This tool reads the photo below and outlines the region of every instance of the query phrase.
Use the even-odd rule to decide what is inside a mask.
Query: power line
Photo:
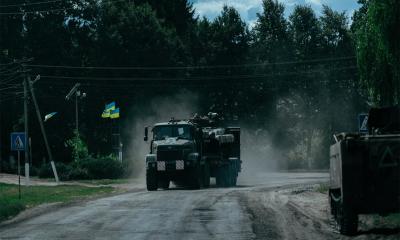
[[[8,65],[19,64],[25,64],[25,63],[33,61],[33,58],[25,58],[18,60],[14,60],[11,62],[5,63],[1,63],[0,66],[10,66]],[[1,67],[3,68],[5,67]]]
[[[12,61],[14,62],[4,63],[0,64],[0,66],[7,66],[12,65],[18,63],[17,61]]]
[[[60,8],[56,9],[42,10],[29,11],[23,12],[12,12],[4,13],[0,13],[0,15],[18,15],[31,14],[46,13],[59,12],[74,9],[74,7],[69,7],[71,8]]]
[[[18,76],[13,75],[15,76],[9,77],[9,78],[2,81],[0,81],[0,85],[7,84],[21,77],[21,75],[16,75]]]
[[[12,89],[16,89],[19,87],[16,85],[12,85],[12,86],[1,88],[0,87],[0,91],[2,91]]]
[[[21,7],[35,5],[45,4],[50,3],[60,2],[63,0],[53,0],[51,1],[45,1],[41,2],[29,3],[18,4],[6,5],[1,6],[0,4],[0,8],[17,7]]]
[[[12,69],[8,69],[1,71],[0,72],[0,76],[7,76],[14,75],[19,72],[18,69],[19,71],[19,67],[17,66]]]
[[[17,15],[32,14],[43,13],[47,13],[63,11],[74,9],[77,9],[76,5],[75,7],[71,7],[54,9],[49,9],[45,10],[43,9],[39,10],[20,12],[4,12],[0,13],[0,15]],[[122,2],[127,0],[109,0],[107,1],[102,1],[102,3],[108,3],[112,2],[116,3],[117,2]],[[57,1],[49,1],[49,3],[54,2],[59,2]],[[23,5],[19,5],[19,7],[27,6],[22,4]],[[29,5],[34,5],[34,3],[33,3]],[[47,2],[42,2],[43,4]],[[36,5],[39,4],[38,2]]]
[[[248,67],[267,66],[282,65],[286,65],[306,63],[312,63],[337,61],[355,59],[355,56],[345,56],[347,57],[325,58],[315,59],[303,61],[292,61],[280,62],[268,63],[248,64],[226,65],[219,65],[187,66],[177,67],[179,66],[159,67],[146,67],[142,66],[132,67],[102,67],[98,66],[88,67],[77,66],[57,65],[34,65],[32,64],[26,65],[27,67],[38,68],[47,68],[76,69],[99,70],[177,70],[200,69],[209,69],[232,68],[243,68]]]
[[[304,75],[323,72],[328,72],[334,70],[336,71],[357,69],[357,66],[349,66],[345,67],[337,68],[315,70],[313,71],[292,72],[280,73],[264,74],[242,75],[228,75],[208,77],[209,76],[199,77],[174,78],[150,77],[96,77],[74,76],[67,76],[47,75],[41,76],[41,78],[66,79],[86,80],[103,81],[136,81],[193,81],[212,80],[235,79],[261,78],[265,77],[274,76],[299,75]]]

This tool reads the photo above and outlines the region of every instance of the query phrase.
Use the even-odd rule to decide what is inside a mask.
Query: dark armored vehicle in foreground
[[[153,191],[159,188],[167,189],[172,181],[176,182],[177,184],[187,186],[196,189],[210,186],[210,177],[215,177],[217,186],[224,187],[236,186],[238,174],[241,170],[240,149],[240,128],[236,127],[222,127],[219,122],[218,115],[214,113],[210,113],[205,117],[200,117],[196,116],[188,120],[178,120],[172,119],[168,122],[155,124],[152,129],[153,137],[150,143],[150,153],[146,155],[146,183],[148,191]],[[146,126],[144,140],[148,141],[148,129]]]
[[[392,107],[394,108],[371,109],[369,113],[368,122],[368,133],[364,134],[356,133],[344,133],[335,135],[336,143],[330,147],[330,185],[329,194],[330,198],[331,212],[336,221],[338,229],[342,234],[353,235],[358,231],[358,214],[379,214],[384,215],[392,213],[400,212],[400,107]]]

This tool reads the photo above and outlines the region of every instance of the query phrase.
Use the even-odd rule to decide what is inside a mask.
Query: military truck
[[[170,121],[156,124],[151,128],[152,138],[150,142],[150,153],[146,155],[146,183],[148,191],[153,191],[159,188],[168,189],[171,181],[175,182],[177,185],[181,185],[196,189],[210,186],[210,178],[215,176],[217,186],[222,187],[230,187],[236,185],[238,174],[241,170],[240,147],[240,127],[223,127],[217,113],[210,113],[202,118],[197,115],[190,119],[184,120],[177,120],[172,118]],[[148,140],[149,129],[146,126],[144,140]]]
[[[359,214],[375,214],[386,215],[392,213],[400,212],[400,107],[393,107],[391,108],[371,109],[368,115],[368,132],[364,134],[360,133],[342,133],[334,136],[336,143],[331,146],[330,151],[330,186],[329,193],[331,213],[336,222],[336,226],[341,234],[349,235],[353,235],[357,233]]]

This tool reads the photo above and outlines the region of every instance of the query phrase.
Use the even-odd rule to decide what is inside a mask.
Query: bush
[[[72,169],[72,167],[63,163],[59,162],[56,162],[55,164],[58,176],[61,181],[63,181],[70,180],[70,176]],[[39,169],[38,174],[39,178],[53,178],[54,176],[50,162],[46,164],[43,164]]]
[[[16,163],[13,165],[9,163],[11,162],[7,161],[4,161],[3,159],[2,164],[2,172],[12,174],[17,174],[17,167]]]
[[[86,180],[90,179],[89,175],[86,169],[78,168],[80,167],[75,166],[74,168],[73,166],[69,176],[70,180]]]
[[[72,158],[74,162],[77,162],[81,160],[89,158],[90,156],[87,145],[83,140],[80,135],[75,129],[74,131],[74,136],[70,139],[66,141],[67,146],[68,146],[71,148],[72,152]]]
[[[111,156],[101,156],[96,158],[90,157],[89,157],[83,160],[80,160],[78,164],[80,168],[86,170],[89,178],[92,179],[114,179],[119,178],[123,176],[123,169],[122,164],[113,157]]]
[[[57,172],[60,180],[64,181],[71,180],[77,180],[100,179],[116,179],[122,177],[124,174],[124,169],[121,163],[114,158],[115,157],[109,156],[102,156],[95,158],[90,156],[84,159],[80,159],[80,160],[69,165],[62,163],[56,163]],[[38,174],[40,178],[53,178],[53,173],[50,164],[44,164],[39,168]]]

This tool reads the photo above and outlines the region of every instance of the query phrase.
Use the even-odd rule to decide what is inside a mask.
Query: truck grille
[[[171,150],[167,151],[158,151],[157,154],[157,160],[160,161],[168,161],[179,160],[183,160],[183,151],[181,150]]]

